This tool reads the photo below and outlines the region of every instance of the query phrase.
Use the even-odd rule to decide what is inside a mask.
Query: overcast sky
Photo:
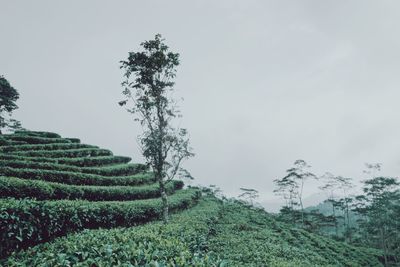
[[[196,178],[194,184],[217,184],[229,195],[237,195],[239,187],[251,187],[260,191],[261,200],[268,209],[275,209],[278,199],[273,194],[273,179],[282,177],[296,159],[303,159],[313,166],[312,170],[318,175],[326,171],[361,180],[365,162],[383,162],[383,174],[395,176],[400,172],[400,74],[400,1],[293,1],[214,1],[53,1],[0,1],[0,71],[20,93],[19,110],[15,112],[15,118],[20,119],[25,127],[32,130],[54,131],[68,137],[79,137],[83,142],[111,149],[115,154],[132,156],[135,162],[142,161],[136,142],[136,136],[141,131],[127,112],[118,106],[121,95],[122,72],[119,68],[119,61],[127,58],[128,52],[137,50],[142,41],[153,38],[156,33],[161,33],[172,50],[182,54],[176,82],[177,95],[184,97],[182,126],[188,129],[196,156],[185,164]],[[306,192],[310,199],[318,192],[314,183]]]

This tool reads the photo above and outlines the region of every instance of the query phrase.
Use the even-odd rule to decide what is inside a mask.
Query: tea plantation
[[[364,248],[358,248],[301,230],[290,228],[262,210],[248,207],[238,201],[222,201],[214,197],[209,191],[192,188],[184,189],[181,180],[168,183],[170,209],[174,212],[167,226],[158,221],[161,215],[161,204],[157,185],[152,174],[145,165],[130,163],[131,158],[113,155],[111,151],[90,145],[81,144],[79,139],[63,138],[56,133],[21,131],[13,134],[0,136],[0,266],[7,266],[380,266],[380,251]]]

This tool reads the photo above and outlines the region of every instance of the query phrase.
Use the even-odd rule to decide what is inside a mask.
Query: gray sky
[[[250,187],[261,191],[261,200],[268,209],[274,209],[278,200],[273,194],[273,179],[281,177],[296,159],[303,159],[313,166],[313,171],[318,174],[328,171],[361,180],[364,162],[384,162],[383,174],[396,176],[400,170],[400,125],[398,117],[400,110],[398,85],[400,81],[400,21],[398,1],[230,1],[40,1],[0,1],[0,72],[20,91],[19,110],[14,114],[28,129],[53,131],[69,137],[79,137],[84,142],[112,149],[117,154],[133,156],[134,161],[142,161],[136,143],[136,136],[141,130],[126,112],[116,104],[121,98],[122,72],[119,68],[119,61],[125,59],[129,51],[137,50],[140,42],[161,33],[170,47],[181,54],[181,63],[176,81],[177,95],[184,97],[182,125],[189,130],[196,156],[185,165],[196,178],[194,184],[217,184],[229,195],[236,195],[239,187]],[[317,191],[314,183],[306,193],[312,199]]]

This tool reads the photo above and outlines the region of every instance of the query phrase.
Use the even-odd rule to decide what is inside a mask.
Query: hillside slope
[[[378,251],[361,248],[357,248],[300,230],[289,229],[286,225],[279,223],[272,217],[265,212],[250,209],[238,203],[223,203],[219,200],[211,196],[204,196],[195,207],[173,216],[169,225],[165,226],[160,222],[149,223],[145,225],[131,228],[123,228],[108,230],[88,230],[57,239],[53,242],[40,245],[23,252],[14,255],[5,262],[5,266],[305,266],[382,266],[378,259]]]
[[[73,138],[62,138],[56,133],[42,132],[21,131],[14,134],[0,136],[0,258],[5,257],[15,251],[49,241],[57,237],[85,229],[108,228],[123,226],[131,226],[147,222],[159,218],[161,214],[161,201],[159,197],[158,185],[154,179],[154,175],[142,164],[132,164],[130,157],[114,156],[111,151],[91,145],[81,144],[79,139]],[[167,190],[170,195],[170,207],[172,211],[180,210],[189,207],[199,196],[199,192],[192,189],[183,189],[183,181],[172,181],[167,186]]]
[[[144,165],[129,163],[131,158],[115,156],[108,150],[80,143],[78,139],[67,139],[53,133],[39,132],[19,132],[0,137],[0,238],[1,266],[382,266],[379,260],[380,252],[372,249],[358,248],[287,226],[264,211],[250,208],[237,201],[222,201],[216,198],[208,191],[191,188],[183,190],[183,183],[179,181],[169,184],[170,204],[174,214],[167,226],[156,220],[160,218],[161,204],[153,175]]]

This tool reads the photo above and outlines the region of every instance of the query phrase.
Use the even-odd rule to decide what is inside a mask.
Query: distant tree
[[[354,185],[351,178],[344,177],[340,176],[336,176],[328,172],[324,174],[320,179],[324,181],[324,185],[320,187],[321,189],[329,192],[329,196],[328,200],[332,205],[332,216],[336,217],[335,226],[335,233],[337,237],[339,236],[338,231],[338,226],[337,219],[342,218],[343,220],[344,235],[351,241],[352,236],[350,219],[351,215],[350,211],[351,209],[351,204],[353,200],[349,193],[349,191]],[[337,216],[336,210],[342,211],[342,216]]]
[[[385,177],[374,177],[374,178],[364,181],[363,194],[357,198],[359,202],[364,202],[356,210],[362,213],[367,218],[361,226],[364,231],[368,233],[368,238],[367,242],[374,247],[379,247],[383,252],[384,256],[385,266],[389,266],[389,261],[395,261],[397,266],[399,260],[396,255],[400,252],[399,243],[400,245],[400,225],[398,222],[400,207],[400,184],[397,178]]]
[[[274,180],[277,187],[274,191],[278,194],[283,196],[286,200],[291,210],[294,210],[295,206],[298,205],[300,206],[301,216],[301,220],[303,227],[305,222],[304,214],[303,195],[304,186],[306,180],[311,179],[317,179],[316,175],[315,175],[309,171],[310,166],[305,161],[300,159],[294,162],[294,166],[286,171],[287,175],[283,178]]]
[[[164,223],[168,223],[168,200],[165,188],[167,182],[177,177],[184,177],[191,178],[190,173],[181,167],[182,161],[194,155],[189,144],[188,134],[186,129],[180,128],[173,125],[173,120],[181,115],[176,101],[172,96],[174,81],[176,74],[176,68],[179,64],[179,54],[171,52],[160,35],[158,33],[153,40],[146,41],[141,44],[143,51],[137,52],[130,52],[127,60],[121,62],[121,67],[125,72],[125,81],[122,82],[124,99],[118,103],[122,106],[130,104],[127,111],[135,116],[135,120],[140,122],[143,129],[143,134],[138,137],[143,155],[153,170],[156,178],[159,184],[163,207],[163,219]]]
[[[249,188],[240,188],[241,192],[242,192],[238,197],[243,199],[248,202],[251,206],[254,206],[254,202],[259,196],[259,192],[257,190]]]
[[[382,163],[365,163],[365,168],[362,172],[370,176],[370,178],[372,178],[376,177],[381,170],[382,168]]]
[[[2,129],[7,128],[12,129],[16,129],[20,128],[20,122],[14,119],[9,118],[14,110],[18,108],[16,102],[19,98],[19,94],[15,88],[11,86],[9,82],[2,76],[0,76],[0,134],[2,134]]]
[[[331,173],[330,172],[326,172],[321,178],[322,181],[324,181],[324,185],[320,187],[321,190],[326,191],[327,191],[329,195],[327,201],[331,204],[332,208],[332,214],[334,225],[335,231],[335,235],[338,236],[338,226],[336,210],[337,204],[337,198],[335,193],[338,188],[338,185],[336,177]]]

